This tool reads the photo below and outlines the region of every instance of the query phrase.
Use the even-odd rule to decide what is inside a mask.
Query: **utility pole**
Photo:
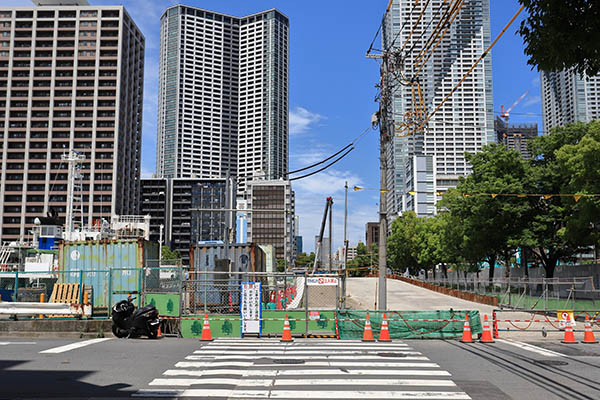
[[[347,230],[348,208],[348,183],[346,180],[345,185],[345,196],[344,219],[344,255],[343,264],[344,270],[347,277],[347,255],[348,249]]]
[[[164,225],[162,224],[160,225],[159,242],[159,260],[158,264],[159,268],[161,266],[162,258],[162,251],[163,233]]]
[[[332,233],[333,233],[332,226],[332,210],[333,206],[332,205],[329,209],[329,271],[331,274],[332,270],[333,259],[332,256],[332,244],[333,240]]]

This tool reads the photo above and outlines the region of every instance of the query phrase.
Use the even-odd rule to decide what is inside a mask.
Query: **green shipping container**
[[[80,283],[93,289],[91,301],[94,308],[112,307],[117,302],[127,298],[128,293],[138,293],[138,307],[142,290],[144,286],[148,289],[158,284],[159,274],[158,269],[153,269],[142,271],[143,267],[158,267],[158,244],[142,240],[108,240],[102,241],[64,242],[59,246],[59,283]]]

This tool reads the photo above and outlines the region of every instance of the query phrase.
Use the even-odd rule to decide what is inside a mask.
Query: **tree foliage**
[[[390,268],[402,272],[408,269],[413,274],[422,268],[429,269],[439,265],[444,272],[449,265],[458,271],[477,271],[482,262],[490,265],[490,280],[494,275],[494,268],[497,261],[503,260],[509,273],[516,249],[525,249],[537,259],[537,263],[543,266],[547,277],[553,277],[558,260],[568,261],[576,254],[600,242],[600,197],[573,196],[565,194],[599,194],[600,188],[600,122],[579,123],[555,128],[551,134],[535,138],[530,144],[532,160],[525,160],[516,152],[496,144],[487,146],[479,153],[466,156],[472,167],[472,173],[461,180],[455,189],[448,190],[438,204],[438,215],[421,219],[412,212],[407,212],[393,222],[391,234],[387,242]]]
[[[540,69],[550,71],[574,68],[580,74],[586,73],[590,76],[596,75],[600,70],[600,2],[596,0],[519,0],[526,8],[528,15],[526,19],[522,21],[519,31],[525,43],[525,54],[529,56],[528,64],[536,66]]]
[[[181,256],[178,250],[171,250],[170,246],[164,245],[162,247],[161,253],[162,251],[161,260],[163,262],[176,262],[181,260]]]

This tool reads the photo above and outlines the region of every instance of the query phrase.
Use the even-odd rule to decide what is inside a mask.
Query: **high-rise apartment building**
[[[238,176],[239,191],[243,191],[247,179],[257,175],[267,179],[283,178],[288,169],[288,74],[289,22],[286,16],[274,9],[241,18],[183,5],[167,8],[161,18],[161,27],[157,156],[157,175],[167,177],[221,178],[228,176]]]
[[[600,75],[591,77],[586,75],[582,76],[572,70],[552,72],[541,71],[540,75],[543,123],[544,133],[549,133],[551,128],[578,121],[587,122],[593,120],[600,119]]]
[[[414,106],[413,89],[403,81],[412,80],[419,83],[423,109],[428,115],[440,104],[490,44],[489,0],[466,0],[443,35],[438,32],[438,22],[448,10],[448,1],[436,0],[421,3],[416,0],[394,0],[384,19],[382,33],[382,48],[398,55],[393,68],[389,68],[382,78],[391,88],[385,101],[384,115],[380,115],[383,130],[393,134],[404,124],[410,124],[415,116],[410,113]],[[404,211],[413,210],[419,215],[429,215],[435,213],[435,204],[442,193],[458,184],[459,177],[469,174],[471,169],[464,156],[465,152],[478,152],[486,144],[495,142],[492,96],[492,79],[491,58],[488,54],[422,129],[404,137],[393,136],[384,149],[388,172],[386,178],[388,216],[392,219]],[[436,50],[420,52],[432,39]],[[413,197],[415,193],[420,194],[419,200]]]
[[[276,258],[287,260],[288,265],[292,265],[296,258],[296,251],[294,231],[295,215],[295,196],[289,181],[279,180],[253,180],[248,182],[247,197],[248,220],[247,225],[247,241],[262,245],[273,245]]]
[[[140,212],[144,215],[150,215],[150,240],[154,242],[161,242],[180,253],[183,265],[189,265],[189,253],[191,246],[209,242],[230,243],[233,238],[234,213],[224,209],[231,209],[235,199],[235,187],[224,178],[207,179],[185,178],[146,178],[141,180],[141,197]]]
[[[91,6],[84,0],[63,1],[37,0],[35,7],[0,7],[0,141],[2,160],[0,195],[2,202],[0,212],[2,240],[20,240],[28,235],[35,219],[54,209],[63,220],[67,209],[68,165],[61,157],[73,150],[86,157],[80,168],[81,180],[77,206],[83,210],[85,225],[97,224],[103,218],[110,221],[112,215],[136,214],[139,195],[144,53],[144,37],[124,8],[120,6]],[[61,2],[70,6],[55,6]]]

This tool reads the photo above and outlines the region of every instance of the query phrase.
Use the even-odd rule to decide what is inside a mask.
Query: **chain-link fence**
[[[593,277],[557,278],[495,278],[491,280],[485,278],[461,277],[456,275],[450,278],[430,277],[424,280],[429,283],[468,292],[497,297],[499,306],[516,309],[546,311],[563,309],[584,310],[597,310],[600,305],[600,291],[595,289]]]

